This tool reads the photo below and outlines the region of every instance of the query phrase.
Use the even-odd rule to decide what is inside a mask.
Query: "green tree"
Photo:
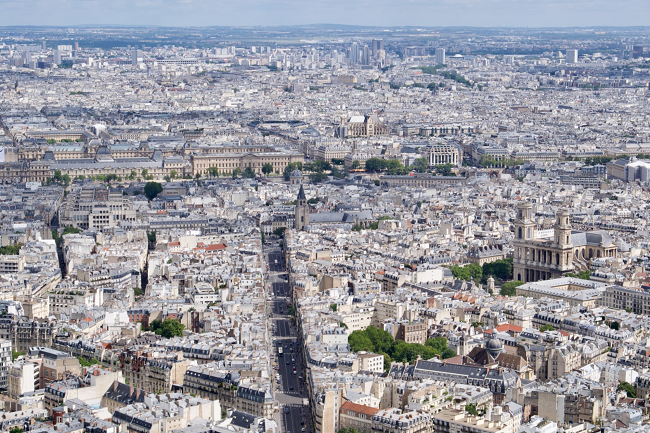
[[[354,160],[351,165],[351,168],[355,170],[361,168],[361,164],[359,160]]]
[[[283,237],[286,230],[286,227],[278,227],[273,231],[274,235],[281,237]]]
[[[631,398],[636,398],[636,391],[633,385],[627,382],[624,381],[618,384],[617,391],[624,391],[626,392],[628,397]]]
[[[323,182],[327,177],[326,173],[320,172],[314,172],[309,175],[310,179],[310,180],[313,184],[317,184]]]
[[[140,296],[144,295],[144,290],[143,292],[142,288],[134,287],[133,289],[135,297],[136,296]]]
[[[254,170],[250,167],[246,167],[243,172],[242,175],[242,177],[247,178],[255,178],[256,175]]]
[[[416,171],[420,173],[424,173],[427,171],[428,167],[428,162],[426,158],[422,157],[415,159],[415,160],[412,166],[413,166]]]
[[[155,334],[160,335],[166,338],[171,338],[175,336],[183,337],[183,333],[185,326],[175,319],[170,319],[168,318],[161,322],[160,320],[155,320],[150,324],[149,330],[154,332]]]
[[[263,174],[268,176],[269,174],[273,172],[273,165],[269,163],[267,163],[262,166],[262,172]]]
[[[609,323],[609,327],[614,330],[618,330],[620,329],[620,325],[619,322],[615,321]]]
[[[487,276],[493,276],[498,279],[504,281],[512,279],[513,273],[513,260],[509,258],[495,261],[490,263],[486,263],[482,266],[484,279],[485,281],[487,278]]]
[[[89,361],[83,357],[79,356],[77,357],[79,361],[79,362],[82,367],[89,367],[93,365],[97,365],[101,363],[96,359],[94,358]]]
[[[474,403],[470,403],[470,404],[465,405],[465,410],[468,414],[476,416],[478,416],[478,411],[476,406]]]
[[[450,267],[452,274],[455,278],[467,281],[474,280],[478,281],[482,278],[483,272],[483,268],[476,263],[470,263],[472,264],[463,267],[456,265]]]
[[[12,348],[12,361],[15,361],[18,357],[27,355],[26,354],[26,352],[18,351],[14,351]]]
[[[337,310],[337,305],[336,303],[332,303],[331,305],[330,303],[330,309],[334,312],[338,311]]]
[[[232,179],[236,179],[241,173],[241,169],[238,167],[232,171]]]
[[[156,231],[154,230],[152,231],[147,233],[148,242],[154,244],[155,244],[157,240],[156,237]]]
[[[150,200],[152,200],[156,197],[163,191],[163,188],[161,184],[157,182],[147,182],[144,188],[144,193],[146,197]]]
[[[218,177],[219,175],[219,171],[217,167],[209,167],[207,170],[209,175],[212,177]]]
[[[170,173],[170,178],[172,179],[176,179],[178,176],[178,172],[175,170],[171,170]]]
[[[555,330],[555,328],[549,324],[545,324],[540,327],[540,332],[553,331]]]
[[[15,245],[9,245],[2,247],[0,247],[0,255],[18,255],[23,244],[19,243]]]
[[[583,270],[585,271],[581,271],[576,274],[574,273],[568,273],[567,276],[581,279],[585,280],[589,280],[591,275],[591,271],[589,270]]]
[[[17,426],[12,428],[9,431],[9,433],[23,433],[23,429]]]
[[[510,281],[512,282],[507,282],[502,285],[500,290],[500,294],[504,296],[516,296],[516,287],[525,284],[521,281]]]
[[[445,164],[435,166],[437,172],[443,176],[455,176],[455,173],[452,172],[454,165],[449,163]]]

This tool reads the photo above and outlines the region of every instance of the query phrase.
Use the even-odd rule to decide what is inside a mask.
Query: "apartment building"
[[[34,360],[25,359],[27,360],[20,360],[13,363],[8,370],[8,394],[11,399],[16,400],[27,393],[33,392],[40,388],[40,369],[41,371],[40,359]]]
[[[404,341],[407,343],[414,343],[423,344],[426,342],[428,333],[428,326],[423,322],[416,322],[412,323],[399,323],[397,333],[395,339]]]
[[[215,364],[203,364],[188,368],[184,375],[183,386],[183,392],[189,393],[212,400],[219,400],[224,407],[230,407],[257,416],[268,418],[273,417],[273,399],[268,385],[264,383],[257,383],[250,381],[242,381],[241,375],[235,371],[220,371]]]
[[[384,355],[377,354],[371,353],[367,353],[362,351],[357,354],[359,361],[359,370],[364,371],[375,372],[380,373],[384,371]]]
[[[48,320],[30,319],[11,317],[0,318],[0,338],[10,340],[14,350],[25,352],[34,347],[52,347],[53,337],[61,327],[57,322]]]
[[[624,309],[631,309],[634,314],[645,315],[650,315],[650,290],[643,288],[631,288],[620,286],[610,286],[605,289],[600,300],[598,301],[598,305],[611,308]]]
[[[361,433],[363,432],[368,433],[372,432],[372,418],[379,410],[379,409],[346,401],[346,402],[341,405],[339,416],[339,425],[340,429],[348,429],[352,428]]]
[[[11,341],[7,340],[0,340],[0,390],[8,390],[8,378],[9,370],[11,366],[12,362],[12,345]]]
[[[96,229],[100,230],[106,227],[118,226],[122,220],[136,222],[137,212],[130,207],[130,200],[123,197],[120,192],[111,191],[107,186],[91,184],[73,190],[65,199],[59,211],[59,221],[62,226],[71,226],[82,229]]]
[[[431,416],[426,413],[418,411],[410,411],[393,408],[379,410],[372,418],[372,430],[377,431],[389,431],[395,433],[431,433],[434,431]]]

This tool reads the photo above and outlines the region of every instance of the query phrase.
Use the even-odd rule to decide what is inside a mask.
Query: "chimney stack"
[[[116,380],[114,380],[113,385],[113,391],[117,391],[118,385],[118,381]]]

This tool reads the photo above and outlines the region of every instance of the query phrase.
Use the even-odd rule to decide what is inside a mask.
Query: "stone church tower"
[[[304,226],[309,225],[309,208],[302,184],[297,197],[297,201],[295,209],[295,230],[303,230]]]

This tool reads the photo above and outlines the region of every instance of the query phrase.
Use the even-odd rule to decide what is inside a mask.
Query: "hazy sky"
[[[0,25],[33,25],[134,24],[176,26],[244,25],[286,25],[324,23],[385,26],[398,25],[431,26],[510,26],[514,27],[541,26],[632,26],[647,25],[650,14],[650,0],[226,0],[0,0]]]

